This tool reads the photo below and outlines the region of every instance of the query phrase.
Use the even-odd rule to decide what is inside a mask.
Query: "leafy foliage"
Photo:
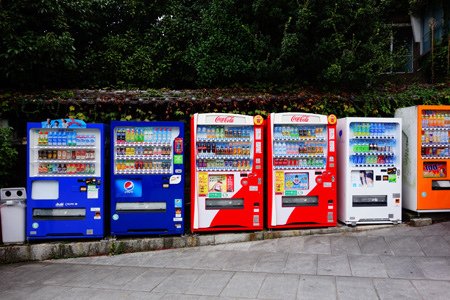
[[[13,143],[12,128],[0,128],[0,187],[7,187],[10,181],[11,175],[14,171],[14,167],[16,166],[17,158],[18,153]]]
[[[408,0],[366,0],[362,1],[344,0],[336,1],[320,0],[284,0],[280,1],[258,0],[247,1],[231,0],[192,1],[182,0],[90,0],[70,1],[48,0],[5,0],[0,2],[0,86],[8,88],[77,87],[153,88],[168,87],[176,88],[268,84],[312,84],[323,87],[357,89],[375,83],[381,74],[390,68],[395,59],[388,53],[389,29],[385,27],[385,16],[397,10],[408,10]]]

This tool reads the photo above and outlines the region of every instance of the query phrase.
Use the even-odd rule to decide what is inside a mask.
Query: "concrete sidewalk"
[[[450,294],[450,221],[424,227],[394,226],[378,230],[292,237],[268,240],[117,255],[54,260],[34,263],[6,265],[0,266],[0,299],[203,299],[398,299],[448,299]]]

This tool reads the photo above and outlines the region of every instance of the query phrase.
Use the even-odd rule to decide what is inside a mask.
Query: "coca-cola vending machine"
[[[336,116],[331,116],[303,113],[293,113],[270,113],[267,122],[267,190],[267,228],[325,227],[336,226],[336,195],[337,191],[336,168]]]
[[[234,114],[214,113],[194,114],[191,120],[191,168],[192,172],[191,185],[191,232],[208,231],[262,230],[263,226],[263,129],[264,121],[261,116],[251,116]]]

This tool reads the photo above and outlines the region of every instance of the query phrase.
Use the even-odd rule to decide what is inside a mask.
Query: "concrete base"
[[[280,230],[234,233],[226,233],[178,236],[172,237],[121,239],[106,239],[99,241],[67,242],[50,242],[19,245],[4,245],[0,246],[0,264],[21,262],[24,261],[39,261],[51,259],[94,256],[105,255],[115,255],[125,253],[139,252],[175,248],[194,247],[201,246],[243,242],[280,238],[320,234],[329,234],[345,232],[357,232],[391,227],[393,225],[365,225],[354,227],[350,227],[339,225],[337,227],[310,229]]]
[[[415,218],[410,220],[410,225],[414,227],[418,227],[427,226],[432,224],[432,219],[430,218]]]

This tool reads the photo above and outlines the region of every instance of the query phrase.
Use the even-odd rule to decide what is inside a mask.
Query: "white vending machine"
[[[339,119],[337,126],[339,151],[338,152],[338,219],[348,225],[386,223],[401,224],[402,207],[401,200],[401,168],[402,122],[400,118],[361,118],[353,117]]]

